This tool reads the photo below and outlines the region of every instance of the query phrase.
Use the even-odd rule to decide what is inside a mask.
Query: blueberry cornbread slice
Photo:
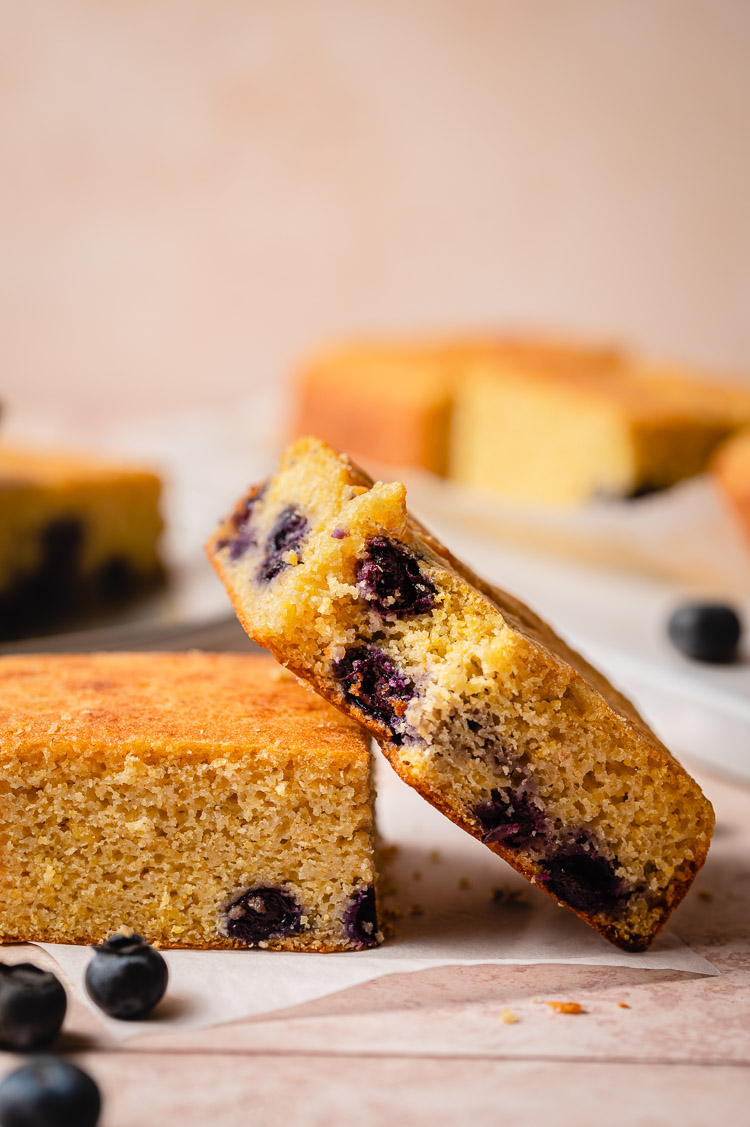
[[[745,536],[750,538],[750,426],[731,437],[719,447],[711,467],[714,482],[736,518]]]
[[[630,498],[668,487],[705,470],[718,444],[750,419],[750,394],[744,388],[721,381],[711,381],[684,370],[631,363],[585,370],[580,364],[549,363],[546,359],[500,354],[475,355],[456,388],[453,420],[450,474],[459,481],[523,503],[578,504],[597,496]]]
[[[294,435],[313,433],[378,463],[422,468],[442,476],[449,472],[451,431],[455,395],[467,370],[482,357],[538,363],[575,370],[597,371],[621,364],[622,352],[612,345],[569,340],[541,335],[499,335],[483,337],[401,341],[358,341],[329,350],[306,362],[296,382]]]
[[[617,945],[633,951],[646,948],[687,890],[707,854],[714,815],[701,790],[652,733],[628,701],[518,600],[480,580],[407,514],[403,485],[376,483],[318,439],[303,439],[288,448],[276,477],[245,495],[208,544],[209,554],[248,633],[331,702],[362,723],[376,736],[394,769],[436,807]]]
[[[133,928],[149,941],[167,947],[261,947],[316,951],[359,950],[379,942],[374,893],[373,822],[368,739],[359,727],[300,686],[271,659],[237,655],[181,654],[115,654],[5,657],[0,662],[0,937],[5,940],[97,943],[122,925]]]
[[[160,482],[156,475],[146,470],[95,460],[0,446],[0,641],[50,631],[96,612],[121,606],[137,595],[153,590],[164,581],[164,570],[157,547],[162,524],[159,512]]]

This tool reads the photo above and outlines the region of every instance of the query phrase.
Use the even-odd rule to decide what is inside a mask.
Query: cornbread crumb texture
[[[706,856],[714,813],[695,783],[650,731],[631,704],[520,601],[482,582],[407,515],[403,485],[374,483],[321,441],[306,438],[289,448],[275,477],[243,498],[209,543],[208,551],[248,632],[324,696],[370,728],[398,773],[448,816],[614,942],[631,950],[648,945],[683,895]],[[278,553],[293,542],[294,564]]]
[[[372,792],[368,741],[362,730],[291,680],[278,679],[271,659],[194,653],[0,658],[0,932],[6,939],[94,943],[124,925],[162,946],[224,947],[253,945],[305,950],[360,949],[378,941],[374,888]]]
[[[579,503],[597,494],[628,497],[664,488],[704,470],[718,442],[750,419],[750,395],[746,390],[684,369],[643,363],[612,344],[520,335],[434,341],[352,343],[321,355],[306,365],[298,381],[294,434],[318,433],[332,443],[379,463],[421,467],[520,501],[559,504]]]
[[[119,603],[162,582],[165,574],[157,548],[162,522],[159,510],[160,479],[149,471],[92,460],[0,446],[0,638],[10,638],[54,627],[58,623]]]

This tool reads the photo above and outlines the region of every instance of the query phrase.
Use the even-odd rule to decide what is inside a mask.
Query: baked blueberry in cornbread
[[[0,446],[0,641],[32,634],[45,633],[89,615],[123,605],[136,596],[152,590],[164,581],[164,571],[157,548],[162,522],[159,512],[160,479],[148,471],[94,460]]]
[[[360,950],[380,942],[374,892],[373,824],[369,740],[361,728],[303,688],[270,658],[220,654],[183,653],[19,656],[0,658],[0,936],[3,940],[97,943],[124,927],[163,947],[261,947],[315,951]]]
[[[479,579],[407,514],[403,485],[376,483],[321,441],[307,438],[289,447],[274,478],[242,499],[208,544],[208,552],[248,633],[320,694],[373,732],[395,770],[441,811],[614,943],[630,951],[646,948],[688,889],[708,850],[714,812],[696,784],[652,733],[630,703],[521,602]],[[278,525],[294,512],[298,536],[270,570],[265,561],[274,554]]]

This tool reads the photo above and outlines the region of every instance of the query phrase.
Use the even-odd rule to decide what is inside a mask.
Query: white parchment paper
[[[382,976],[451,965],[565,963],[682,971],[702,975],[720,974],[713,965],[686,946],[670,928],[648,952],[636,955],[620,951],[526,882],[486,848],[449,822],[396,777],[378,756],[378,818],[384,841],[398,846],[385,868],[383,905],[393,933],[384,946],[372,951],[326,955],[263,951],[166,951],[171,978],[167,996],[150,1021],[129,1023],[106,1019],[109,1032],[118,1039],[182,1028],[198,1029],[301,1004]],[[91,954],[90,948],[45,943],[44,948],[54,957],[84,998],[83,975]]]

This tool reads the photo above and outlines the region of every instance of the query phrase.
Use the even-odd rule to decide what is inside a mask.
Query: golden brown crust
[[[261,656],[198,653],[107,653],[84,655],[29,655],[0,657],[0,761],[18,755],[29,761],[49,749],[57,756],[117,756],[134,750],[152,759],[174,756],[187,747],[226,757],[240,757],[255,753],[286,758],[290,755],[365,762],[369,751],[358,725],[334,712],[284,674],[272,660]]]

